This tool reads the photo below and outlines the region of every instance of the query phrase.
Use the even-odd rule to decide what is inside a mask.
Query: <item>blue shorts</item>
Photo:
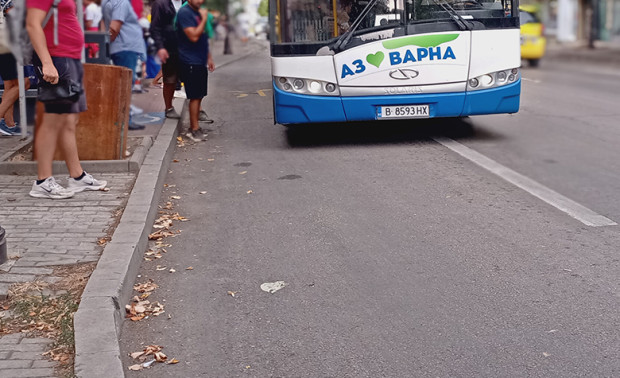
[[[132,85],[136,79],[136,68],[138,60],[141,54],[135,52],[129,51],[122,51],[117,53],[111,54],[111,58],[114,64],[114,65],[121,66],[128,68],[132,70]]]

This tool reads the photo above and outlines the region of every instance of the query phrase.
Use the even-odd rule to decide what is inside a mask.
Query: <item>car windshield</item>
[[[470,23],[462,20],[475,20],[483,24],[489,20],[493,20],[490,25],[501,25],[500,20],[511,17],[511,0],[380,0],[376,1],[362,0],[270,0],[270,18],[273,25],[271,39],[273,43],[315,44],[324,41],[333,41],[347,32],[356,24],[355,35],[425,23],[444,23],[453,26],[443,26],[447,28],[455,28],[454,23],[461,29],[470,29]]]

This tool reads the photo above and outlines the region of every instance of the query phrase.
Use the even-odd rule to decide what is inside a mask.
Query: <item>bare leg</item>
[[[42,180],[52,176],[52,163],[56,148],[59,133],[61,129],[66,121],[67,114],[56,114],[44,113],[42,122],[36,134],[35,145],[37,160],[38,179]]]
[[[0,104],[0,118],[4,118],[7,125],[11,127],[15,126],[14,116],[13,111],[13,106],[15,102],[19,97],[19,90],[18,79],[13,80],[5,81],[5,90],[2,97],[2,101]],[[26,78],[25,83],[25,90],[29,89],[30,85],[30,82],[28,78]],[[23,121],[22,124],[26,124]]]
[[[190,117],[190,127],[192,130],[196,130],[200,127],[198,125],[199,113],[200,111],[202,98],[198,99],[190,99],[189,107]]]
[[[172,103],[174,95],[174,93],[176,89],[176,83],[164,83],[163,86],[163,94],[165,105],[166,110],[169,109],[173,107]]]
[[[160,80],[162,79],[162,69],[159,70],[159,71],[153,79],[152,83],[153,82],[155,84],[160,84]]]
[[[76,114],[67,114],[68,117],[64,126],[60,131],[59,136],[59,144],[63,152],[65,160],[70,176],[74,178],[79,177],[83,171],[79,159],[76,138],[76,129],[79,118],[79,114],[75,113]]]
[[[18,80],[9,80],[4,82],[5,88],[0,105],[0,118],[4,118],[7,125],[11,126],[14,125],[13,106],[19,95]]]

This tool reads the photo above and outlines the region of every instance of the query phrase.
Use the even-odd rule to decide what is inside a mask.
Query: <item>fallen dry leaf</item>
[[[176,364],[180,362],[178,359],[174,358],[170,359],[172,360],[166,361],[166,364]]]
[[[134,364],[136,365],[132,365],[128,367],[128,369],[134,371],[138,371],[143,370],[143,368],[142,364]]]
[[[205,194],[208,192],[206,191],[203,191],[199,192],[199,194]]]
[[[151,280],[147,281],[149,282],[134,285],[134,290],[138,291],[139,293],[143,293],[152,291],[158,288],[158,285],[156,284]]]
[[[249,171],[243,171],[238,173],[241,175],[243,175],[247,173]]]
[[[155,352],[154,355],[156,361],[159,362],[164,362],[167,358],[167,357],[164,353],[160,352]]]
[[[195,269],[191,266],[190,266],[185,269],[187,270],[191,270]]]
[[[174,195],[169,198],[177,200],[181,199],[181,197],[176,195]]]
[[[235,295],[239,292],[237,291],[228,291],[227,294],[233,297],[235,297]]]
[[[253,192],[254,191],[251,190],[247,191],[247,194],[252,194]]]
[[[171,273],[173,273],[177,271],[173,268],[172,268],[168,271]]]
[[[138,352],[130,353],[130,356],[134,359],[135,359],[145,354],[145,352],[143,351]]]

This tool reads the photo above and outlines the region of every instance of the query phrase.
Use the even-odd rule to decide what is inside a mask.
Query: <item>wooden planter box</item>
[[[132,71],[124,67],[85,63],[84,68],[84,85],[86,94],[88,110],[80,114],[76,135],[79,156],[80,160],[123,160],[126,147],[131,97],[132,77]],[[35,140],[44,112],[44,105],[37,101],[35,127]],[[57,148],[54,160],[64,160],[61,149]],[[36,161],[36,148],[32,154]]]

